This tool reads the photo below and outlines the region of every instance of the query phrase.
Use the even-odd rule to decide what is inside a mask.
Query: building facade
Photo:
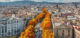
[[[11,36],[19,34],[21,31],[22,33],[22,31],[24,28],[24,23],[23,19],[19,19],[14,18],[10,19],[6,19],[1,21],[3,23],[0,23],[0,35],[3,36]]]

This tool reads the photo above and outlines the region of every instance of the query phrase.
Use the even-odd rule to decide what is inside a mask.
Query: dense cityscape
[[[60,4],[56,3],[58,4],[38,4],[34,5],[36,4],[29,5],[25,5],[21,6],[22,5],[18,6],[0,6],[0,38],[80,38],[80,35],[79,37],[80,33],[80,25],[79,27],[80,23],[80,4],[71,4],[73,3],[67,4],[69,3],[65,4]],[[27,33],[32,34],[31,36],[27,35],[29,34]],[[28,30],[30,31],[32,32],[28,32]]]

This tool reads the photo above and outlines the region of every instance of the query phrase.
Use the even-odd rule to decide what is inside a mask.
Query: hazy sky
[[[20,1],[33,1],[40,2],[44,1],[51,2],[80,2],[80,0],[0,0],[0,2],[9,2]]]

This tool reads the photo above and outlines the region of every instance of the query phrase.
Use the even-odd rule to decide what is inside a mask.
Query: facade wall
[[[0,24],[0,35],[3,36],[11,36],[19,34],[23,29],[24,27],[24,21],[21,19],[15,19],[11,20],[7,20],[6,24],[7,23],[6,25]]]

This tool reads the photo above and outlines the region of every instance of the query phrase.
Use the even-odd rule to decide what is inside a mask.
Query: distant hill
[[[31,5],[42,4],[52,4],[54,3],[44,2],[40,2],[28,1],[17,1],[15,2],[0,2],[0,6],[4,6],[8,5],[9,6],[13,6],[24,5]]]
[[[42,4],[66,4],[64,3],[60,3],[48,2],[41,2],[29,1],[17,1],[15,2],[0,2],[0,6],[15,6],[26,5],[31,5]],[[76,4],[80,4],[78,1]],[[73,4],[75,3],[74,1]]]

